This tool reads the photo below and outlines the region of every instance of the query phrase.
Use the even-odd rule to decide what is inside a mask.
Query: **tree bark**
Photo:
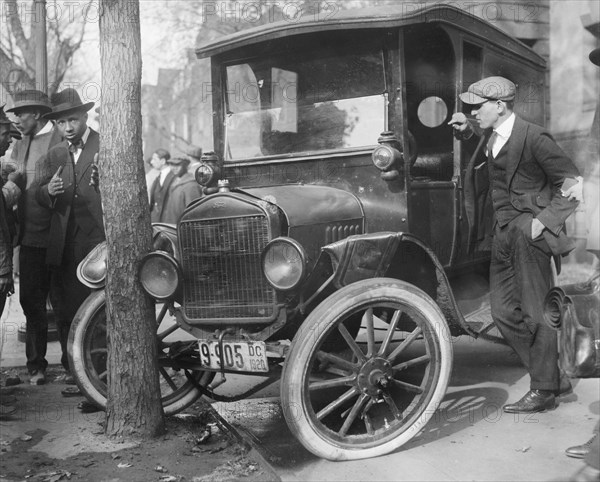
[[[108,250],[107,292],[108,370],[108,395],[106,429],[107,435],[133,438],[156,436],[164,431],[164,417],[162,409],[157,366],[156,328],[154,305],[144,292],[137,278],[137,270],[141,257],[151,250],[151,227],[142,154],[141,81],[141,48],[138,0],[125,2],[114,0],[101,0],[100,5],[100,46],[103,86],[110,95],[103,95],[99,170]]]

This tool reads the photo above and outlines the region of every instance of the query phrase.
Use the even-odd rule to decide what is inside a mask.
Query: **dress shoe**
[[[44,372],[40,371],[36,371],[31,374],[30,380],[30,384],[33,385],[41,385],[45,384],[46,380],[46,378]]]
[[[598,433],[594,433],[593,437],[589,440],[583,444],[575,446],[570,447],[565,450],[566,455],[573,458],[583,458],[590,453],[590,448],[595,439],[598,437]]]
[[[4,419],[4,418],[14,414],[17,410],[15,406],[5,405],[0,405],[0,419]]]
[[[8,387],[14,386],[23,383],[18,375],[10,375],[5,381],[5,386]]]
[[[503,411],[507,413],[532,413],[543,412],[547,410],[551,410],[555,408],[555,396],[552,391],[546,390],[531,390],[517,402],[513,404],[508,404],[503,407]]]
[[[77,408],[83,413],[95,413],[103,410],[94,404],[86,400],[84,400],[77,405]]]

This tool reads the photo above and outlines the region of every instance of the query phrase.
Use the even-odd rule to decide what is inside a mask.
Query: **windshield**
[[[375,145],[380,134],[385,129],[387,97],[385,86],[383,55],[382,50],[358,51],[355,44],[343,47],[320,49],[326,51],[308,56],[287,55],[273,56],[268,59],[234,64],[226,67],[227,108],[225,128],[226,161],[278,155],[360,147]]]

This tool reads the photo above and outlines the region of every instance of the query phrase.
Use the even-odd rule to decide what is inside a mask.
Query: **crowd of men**
[[[91,291],[77,278],[77,266],[95,246],[105,240],[97,163],[100,135],[88,125],[88,111],[94,106],[94,102],[83,103],[76,90],[67,88],[49,97],[39,90],[24,90],[13,93],[11,106],[0,110],[0,146],[2,195],[0,201],[0,315],[4,308],[6,297],[14,293],[13,272],[13,248],[18,246],[19,301],[26,319],[25,355],[30,385],[41,385],[46,382],[48,329],[48,303],[53,308],[62,355],[61,363],[65,371],[62,380],[73,386],[75,382],[70,371],[67,345],[70,326],[77,311]],[[175,223],[187,204],[201,196],[201,191],[192,174],[188,172],[189,164],[200,159],[183,157],[171,158],[167,150],[159,149],[152,155],[152,166],[157,175],[148,188],[152,222]],[[10,415],[15,409],[7,389],[3,388],[1,410],[1,417]],[[191,156],[201,157],[201,149],[195,148],[190,151]],[[74,387],[70,391],[66,389],[63,394],[74,394],[78,390]]]

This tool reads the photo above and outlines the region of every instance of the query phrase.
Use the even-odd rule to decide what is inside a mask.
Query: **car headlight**
[[[382,171],[386,171],[390,169],[397,161],[401,159],[402,155],[398,150],[388,145],[380,145],[373,151],[372,156],[372,162],[378,169]]]
[[[77,270],[77,274],[80,281],[87,286],[94,289],[101,287],[104,283],[106,276],[107,267],[106,263],[107,253],[107,247],[106,240],[96,246],[79,264]]]
[[[181,270],[176,260],[166,252],[158,251],[147,254],[142,260],[139,269],[139,279],[145,291],[153,298],[159,300],[165,300],[174,296],[178,289],[182,278]]]
[[[262,267],[267,280],[275,289],[285,291],[293,289],[301,283],[306,273],[306,254],[302,246],[293,239],[285,237],[280,237],[271,241],[264,249],[262,255]]]
[[[214,180],[215,174],[213,167],[208,164],[201,164],[196,170],[195,174],[195,178],[197,183],[202,186],[206,186]]]

